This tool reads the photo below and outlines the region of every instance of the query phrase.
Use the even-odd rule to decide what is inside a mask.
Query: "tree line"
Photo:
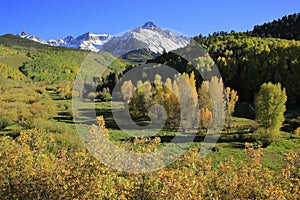
[[[252,36],[257,37],[271,37],[276,38],[287,39],[292,40],[292,39],[296,40],[300,40],[300,13],[297,13],[290,15],[282,17],[283,18],[276,20],[271,21],[273,22],[264,23],[264,24],[259,26],[259,25],[255,26],[252,32],[251,33]]]

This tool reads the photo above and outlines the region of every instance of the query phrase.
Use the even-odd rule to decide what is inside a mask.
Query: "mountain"
[[[31,40],[37,42],[44,44],[48,44],[46,41],[42,40],[36,36],[35,36],[31,34],[29,34],[24,31],[21,33],[17,35],[20,36],[22,38]]]
[[[143,26],[127,31],[122,34],[116,36],[112,36],[108,34],[96,34],[89,32],[81,35],[76,38],[72,36],[68,36],[57,40],[52,40],[46,41],[42,40],[36,36],[23,32],[17,36],[44,44],[47,44],[53,46],[62,46],[70,48],[89,50],[95,52],[109,52],[115,55],[122,55],[128,53],[132,51],[136,51],[140,49],[145,49],[154,54],[159,54],[180,48],[185,46],[189,43],[190,39],[189,37],[177,34],[172,31],[163,29],[157,26],[152,22],[146,22]]]
[[[81,35],[76,38],[75,38],[72,36],[68,36],[64,38],[57,40],[49,40],[48,43],[49,45],[54,46],[64,46],[70,48],[81,49],[88,50],[92,51],[97,52],[99,51],[99,47],[105,43],[109,40],[110,40],[112,36],[108,34],[94,34],[90,32],[88,32],[86,33]]]
[[[255,26],[252,32],[252,36],[257,37],[271,37],[285,39],[291,39],[300,40],[300,13],[296,14],[297,13],[290,15],[282,17],[281,19],[275,20],[271,22],[265,23],[264,24],[259,26]]]
[[[165,30],[156,26],[153,22],[147,22],[144,26],[136,28],[132,30],[128,31],[123,34],[119,36],[114,37],[102,46],[101,51],[106,51],[116,55],[122,55],[127,53],[133,51],[140,49],[148,49],[154,53],[163,53],[164,51],[168,52],[185,46],[190,42],[190,38],[181,35],[177,35],[173,32],[169,30]]]

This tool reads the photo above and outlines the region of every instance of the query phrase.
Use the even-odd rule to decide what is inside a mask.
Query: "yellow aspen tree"
[[[130,97],[131,99],[135,90],[134,86],[130,80],[129,81],[125,81],[121,87],[121,92],[124,100],[127,105],[130,101]]]
[[[236,101],[237,103],[239,96],[238,98],[237,92],[229,87],[227,87],[226,90],[227,109],[226,114],[226,124],[227,128],[230,128],[231,118],[233,113],[235,109]]]

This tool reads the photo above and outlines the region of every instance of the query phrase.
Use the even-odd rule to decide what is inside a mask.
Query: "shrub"
[[[34,118],[33,120],[32,118],[31,127],[29,128],[37,128],[43,130],[44,130],[47,132],[61,134],[70,134],[74,132],[74,130],[68,125],[63,123],[50,121],[45,119],[38,118]]]
[[[260,128],[254,132],[254,139],[255,139],[259,142],[257,143],[261,143],[263,147],[265,147],[269,145],[277,139],[279,135],[280,131],[272,129],[262,128]]]
[[[0,129],[3,129],[10,125],[11,125],[16,121],[17,121],[18,116],[17,111],[17,109],[15,108],[0,108]]]

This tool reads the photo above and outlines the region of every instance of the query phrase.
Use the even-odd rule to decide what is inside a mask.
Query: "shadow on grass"
[[[13,138],[14,139],[18,137],[19,135],[20,137],[20,133],[19,132],[15,132],[15,131],[11,129],[12,130],[4,130],[3,132],[3,129],[0,133],[0,137],[3,136],[8,136]]]
[[[69,124],[73,124],[76,122],[73,121],[73,117],[69,116],[59,116],[61,115],[54,117],[53,119],[59,122],[61,122]]]
[[[187,134],[182,136],[170,136],[166,135],[162,136],[157,136],[145,137],[148,138],[155,139],[153,138],[158,137],[161,139],[161,143],[172,143],[176,144],[193,142],[194,143],[200,143],[204,141],[205,136],[203,135],[197,135],[195,136]],[[241,140],[241,139],[233,137],[229,137],[222,135],[217,142],[218,143],[224,143],[228,144],[233,148],[244,149],[245,147],[245,142],[254,142],[254,141],[248,138],[246,139]],[[122,141],[133,142],[135,138],[133,137],[129,137],[131,138],[127,138],[120,140]],[[209,144],[209,141],[205,141],[208,142]]]
[[[1,129],[0,133],[4,133],[4,134],[8,132],[11,132],[12,130],[12,128],[6,128],[2,130]]]
[[[111,109],[103,109],[95,108],[95,110],[91,109],[78,109],[79,112],[81,117],[80,123],[85,124],[92,124],[96,122],[95,116],[103,116],[105,120],[105,124],[108,129],[120,130],[120,128],[117,123],[114,117]],[[142,131],[144,126],[145,127],[151,123],[149,117],[142,117],[133,119],[128,117],[123,111],[122,109],[117,109],[113,111],[115,112],[114,113],[122,122],[122,126],[129,130],[133,130],[132,122],[139,126]],[[171,129],[176,131],[176,128]]]
[[[104,117],[107,129],[121,130],[120,129],[113,116],[111,109],[103,109],[95,108],[95,110],[89,109],[78,109],[82,117],[83,115],[82,124],[89,124],[96,123],[95,116],[96,114],[97,116],[101,115]],[[174,141],[175,135],[170,135],[177,132],[177,128],[170,128],[164,127],[162,131],[167,135],[160,135],[148,137],[145,138],[151,138],[158,137],[161,139],[161,143],[178,143],[176,144],[183,143],[191,142],[198,143],[204,141],[205,135],[200,135],[196,134],[196,136],[191,134],[192,133],[186,133],[182,135],[177,135]],[[244,149],[244,142],[254,142],[250,135],[250,138],[248,132],[243,133],[236,131],[237,132],[222,133],[217,143],[226,143],[230,144],[234,148]],[[130,125],[132,122],[132,118],[128,119],[121,109],[114,111],[122,121],[123,125],[127,126],[128,130],[132,130]],[[133,120],[137,125],[141,126],[141,131],[142,128],[150,123],[148,118],[138,118]],[[120,141],[134,142],[134,137],[130,137],[129,138],[121,139]],[[194,130],[193,134],[194,134],[198,131]]]

